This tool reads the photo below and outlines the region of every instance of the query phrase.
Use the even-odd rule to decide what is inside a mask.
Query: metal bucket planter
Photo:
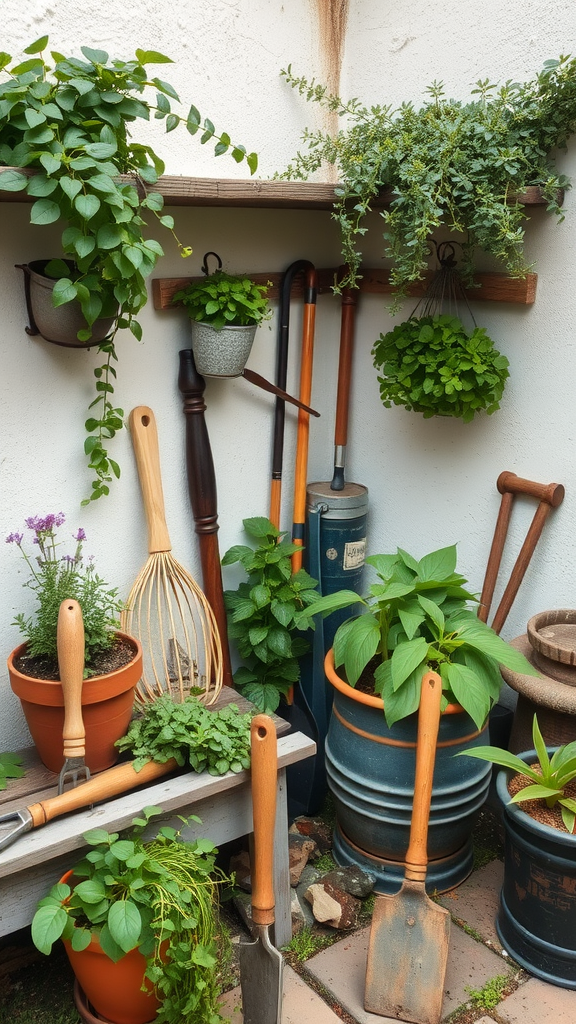
[[[258,325],[236,326],[227,326],[217,330],[209,324],[191,321],[191,330],[192,346],[196,368],[202,376],[215,377],[232,377],[241,376],[251,351],[256,331]]]
[[[375,891],[391,894],[399,890],[403,877],[412,808],[417,726],[417,714],[387,727],[381,698],[364,694],[351,687],[335,673],[331,650],[325,661],[326,674],[334,689],[334,701],[326,744],[326,766],[328,785],[334,799],[337,824],[334,837],[334,854],[338,863],[358,865],[376,876]],[[477,815],[488,795],[492,766],[473,758],[453,758],[458,751],[488,742],[488,725],[479,731],[470,717],[458,705],[451,705],[442,716],[438,740],[428,839],[429,861],[426,882],[428,892],[451,890],[470,874],[473,864],[471,834]]]
[[[502,801],[505,832],[505,855],[504,878],[497,921],[497,931],[503,946],[523,968],[544,981],[570,989],[576,989],[576,836],[558,830],[534,820],[518,805],[509,803],[510,797],[507,787],[511,772],[500,771],[496,779],[497,796]],[[532,750],[518,754],[527,764],[536,761],[536,752]]]
[[[49,260],[38,260],[25,265],[16,265],[24,272],[26,301],[30,326],[25,329],[30,336],[40,335],[47,341],[65,347],[88,349],[102,342],[110,332],[114,323],[114,317],[98,319],[92,326],[92,338],[87,342],[79,341],[77,335],[79,331],[88,327],[79,302],[75,300],[57,307],[53,306],[52,295],[56,279],[44,275],[45,268]]]

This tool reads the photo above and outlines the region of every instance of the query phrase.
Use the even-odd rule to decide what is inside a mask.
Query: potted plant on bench
[[[158,1024],[219,1024],[223,1020],[217,1009],[218,972],[229,956],[228,938],[218,920],[218,893],[226,879],[215,866],[216,849],[207,838],[187,842],[180,831],[166,825],[159,827],[152,839],[144,839],[143,831],[160,808],[148,806],[125,834],[109,833],[102,829],[91,830],[83,836],[91,851],[62,878],[39,904],[32,923],[32,938],[39,951],[49,955],[53,944],[61,937],[77,980],[75,1002],[84,1021],[92,1017],[91,1009],[113,1024],[145,1024],[153,1019]]]

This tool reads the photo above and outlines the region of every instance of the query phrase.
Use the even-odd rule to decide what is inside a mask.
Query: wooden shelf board
[[[332,183],[312,182],[264,181],[249,179],[219,179],[164,175],[151,189],[162,194],[167,206],[191,206],[292,209],[331,209],[335,199],[334,189],[338,186]],[[539,188],[533,185],[518,199],[524,206],[546,205]],[[26,192],[0,192],[0,202],[33,202],[35,197],[29,197]],[[373,209],[380,209],[389,205],[393,194],[387,190],[371,202]],[[11,168],[27,175],[37,173],[30,169]],[[133,180],[129,175],[122,180]],[[562,203],[563,193],[558,197]]]
[[[529,272],[524,279],[515,279],[499,273],[478,273],[475,278],[477,287],[467,289],[465,294],[469,301],[492,301],[531,305],[535,300],[537,275]],[[173,302],[173,295],[192,281],[205,280],[203,276],[181,278],[157,278],[152,280],[152,291],[154,308],[159,311],[176,308]],[[392,290],[387,270],[363,268],[359,288],[360,294],[390,294]],[[258,284],[272,283],[268,294],[270,298],[278,297],[283,274],[278,272],[268,273],[251,273],[247,275]],[[318,294],[330,293],[338,272],[337,268],[318,269]],[[422,297],[425,293],[434,272],[429,272],[422,281],[412,286],[409,291],[409,297]],[[297,275],[294,279],[291,295],[296,299],[304,294],[304,282],[303,275]]]

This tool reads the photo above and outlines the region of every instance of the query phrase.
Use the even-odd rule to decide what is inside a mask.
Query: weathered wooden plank
[[[313,182],[265,181],[250,179],[217,179],[164,175],[152,188],[164,196],[166,205],[181,206],[194,206],[293,209],[331,209],[335,199],[335,190],[338,186],[333,183]],[[530,186],[517,200],[523,205],[546,205],[547,201],[542,197],[541,190],[536,186]],[[0,192],[0,202],[31,202],[35,199],[23,192]],[[372,209],[380,209],[389,206],[394,194],[387,189],[371,201]],[[31,169],[9,168],[31,176],[36,172]],[[133,176],[122,176],[123,181],[134,182]],[[559,203],[563,203],[563,191],[558,192]]]
[[[468,301],[494,301],[529,305],[535,302],[537,275],[529,272],[524,279],[511,278],[501,273],[478,273],[475,277],[476,287],[465,290]],[[183,278],[157,278],[152,280],[152,292],[154,308],[158,311],[175,308],[173,296],[192,281],[205,280],[200,277]],[[390,294],[393,290],[389,278],[389,271],[385,269],[362,268],[358,285],[360,294]],[[258,272],[247,275],[258,284],[272,284],[268,294],[271,299],[278,298],[282,274],[277,272],[267,273]],[[318,270],[318,293],[330,293],[338,275],[338,268],[326,268]],[[410,297],[424,296],[434,272],[429,272],[422,280],[411,286],[408,293]],[[301,298],[304,292],[303,275],[296,275],[291,293],[293,298]]]

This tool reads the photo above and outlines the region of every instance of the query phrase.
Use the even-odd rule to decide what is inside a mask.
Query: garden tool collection
[[[62,602],[59,609],[57,625],[57,647],[59,670],[64,702],[63,751],[65,760],[59,778],[58,793],[63,793],[66,783],[71,781],[75,787],[81,776],[86,782],[90,777],[90,770],[85,761],[85,731],[82,712],[82,692],[85,652],[84,625],[80,604],[75,600],[70,599]]]
[[[275,902],[273,884],[273,856],[276,807],[277,745],[275,726],[270,716],[260,714],[253,718],[251,724],[251,782],[253,817],[253,844],[251,858],[252,898],[252,923],[257,936],[254,942],[240,942],[239,948],[243,1017],[244,1024],[281,1024],[282,1000],[283,958],[271,941],[270,930],[275,920]]]
[[[131,411],[129,421],[147,521],[149,557],[132,587],[122,619],[122,628],[141,640],[143,651],[143,677],[137,688],[137,698],[144,702],[168,692],[178,701],[182,701],[191,691],[207,704],[215,702],[222,685],[222,646],[215,616],[205,595],[188,571],[173,557],[165,516],[157,429],[153,411],[144,405]]]
[[[565,492],[563,485],[552,483],[547,485],[520,478],[514,472],[504,471],[498,476],[497,487],[502,497],[486,571],[479,607],[478,616],[482,621],[487,622],[508,530],[515,494],[527,495],[538,499],[539,503],[512,571],[510,577],[491,625],[495,632],[499,634],[506,620],[550,512],[562,503]]]
[[[147,784],[173,771],[178,766],[173,758],[163,764],[150,761],[136,773],[132,762],[127,762],[106,770],[79,786],[53,797],[49,797],[25,808],[0,815],[0,850],[7,848],[22,834],[44,825],[62,815],[114,797],[142,785]],[[13,826],[6,832],[3,826],[9,826],[14,822]]]
[[[306,488],[308,461],[309,435],[309,414],[301,408],[298,415],[295,467],[292,542],[300,548],[292,556],[292,569],[295,573],[302,567],[306,509]],[[300,387],[299,394],[300,400],[308,405],[311,397],[317,289],[317,274],[315,269],[310,263],[305,272],[305,290],[301,350],[300,375]]]
[[[403,885],[397,895],[376,895],[369,941],[364,1006],[367,1011],[390,1018],[422,1024],[440,1024],[450,929],[450,915],[446,909],[432,902],[426,893],[425,884],[427,865],[427,839],[437,738],[439,729],[442,682],[438,674],[430,672],[423,676],[419,710],[413,807]]]

